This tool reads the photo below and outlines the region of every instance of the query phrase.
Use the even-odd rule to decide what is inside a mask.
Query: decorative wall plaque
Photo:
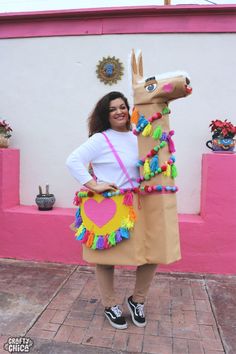
[[[118,79],[120,81],[123,74],[123,65],[119,60],[118,58],[108,56],[107,58],[102,57],[104,58],[97,64],[97,71],[96,69],[97,76],[100,80],[100,81],[110,85],[117,83]]]

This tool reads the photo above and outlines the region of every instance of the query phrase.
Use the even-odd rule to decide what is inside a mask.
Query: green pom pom
[[[144,179],[147,180],[151,179],[150,178],[150,175],[146,175],[148,174],[144,175]]]
[[[162,130],[161,126],[157,126],[154,131],[152,136],[154,139],[155,140],[161,139],[160,138],[162,135]]]
[[[170,113],[170,109],[168,107],[164,107],[162,111],[162,113],[163,115],[168,114]]]
[[[150,176],[151,175],[152,178],[155,174],[154,173],[154,172],[151,172]]]
[[[176,178],[178,174],[177,173],[177,169],[175,165],[176,164],[172,164],[171,167],[171,176],[172,178]]]
[[[159,173],[163,172],[162,171],[161,167],[159,167],[157,171]]]
[[[113,246],[117,245],[116,244],[115,233],[114,231],[112,232],[111,232],[108,238],[108,242]]]
[[[97,241],[98,239],[98,235],[95,235],[92,246],[91,245],[91,249],[95,250],[96,248]]]
[[[155,150],[157,153],[159,149],[159,146],[156,146],[152,149]]]
[[[167,142],[166,141],[162,141],[160,144],[161,149],[162,148],[166,146],[167,144]]]

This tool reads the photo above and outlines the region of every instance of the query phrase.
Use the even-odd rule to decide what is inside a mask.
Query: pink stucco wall
[[[200,272],[228,274],[235,274],[236,266],[236,169],[236,154],[217,154],[212,153],[202,155],[202,184],[201,207],[200,215],[179,215],[179,221],[181,237],[182,260],[171,265],[159,267],[162,271]],[[75,240],[69,226],[73,221],[74,209],[57,208],[46,212],[38,211],[36,206],[24,206],[19,204],[19,150],[13,149],[0,149],[0,257],[42,261],[83,264],[80,243]]]

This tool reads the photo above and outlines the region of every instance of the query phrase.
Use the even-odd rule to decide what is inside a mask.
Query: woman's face
[[[109,106],[109,120],[111,128],[111,129],[122,132],[128,131],[127,124],[129,117],[129,113],[126,105],[122,98],[116,98],[118,99],[111,100]]]

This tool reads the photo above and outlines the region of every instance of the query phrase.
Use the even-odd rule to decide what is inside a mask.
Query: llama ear
[[[131,61],[132,77],[132,82],[134,85],[137,81],[137,73],[138,75],[137,65],[134,49],[132,49],[131,57]]]
[[[132,76],[132,83],[134,84],[136,83],[143,78],[143,68],[142,53],[140,52],[138,56],[138,60],[136,60],[136,58],[135,53],[133,48],[132,50],[131,58]]]
[[[138,76],[141,78],[143,78],[143,65],[142,52],[140,52],[138,58]]]

